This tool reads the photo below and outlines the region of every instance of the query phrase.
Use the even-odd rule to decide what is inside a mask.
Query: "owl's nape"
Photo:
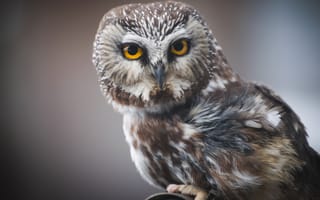
[[[101,86],[106,97],[112,101],[114,106],[123,108],[129,106],[148,109],[159,112],[173,106],[182,104],[197,95],[208,86],[210,79],[217,79],[221,83],[236,79],[223,56],[221,49],[217,44],[205,22],[195,9],[185,4],[174,2],[160,2],[148,4],[131,4],[110,10],[101,20],[94,45],[93,60],[99,73]]]

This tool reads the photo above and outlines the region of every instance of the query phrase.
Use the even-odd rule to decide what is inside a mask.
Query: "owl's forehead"
[[[110,14],[116,19],[114,22],[119,24],[128,32],[132,32],[142,37],[151,39],[156,40],[162,40],[168,35],[186,26],[187,23],[190,16],[196,12],[196,11],[189,6],[182,3],[174,2],[154,2],[156,3],[144,4],[131,4],[123,6],[111,11]]]

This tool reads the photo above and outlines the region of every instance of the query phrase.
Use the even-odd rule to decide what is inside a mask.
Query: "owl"
[[[309,146],[305,129],[299,118],[289,106],[271,90],[265,86],[244,80],[232,70],[214,36],[207,24],[197,10],[190,6],[179,2],[166,1],[144,4],[130,4],[114,8],[104,15],[99,25],[94,42],[93,62],[96,67],[102,92],[115,109],[123,115],[123,128],[126,140],[130,147],[130,154],[137,169],[145,180],[156,187],[165,188],[170,192],[193,196],[196,200],[215,199],[262,199],[266,200],[303,199],[320,199],[320,155]]]

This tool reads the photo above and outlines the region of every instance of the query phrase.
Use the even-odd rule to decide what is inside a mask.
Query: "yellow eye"
[[[143,50],[138,45],[134,44],[125,44],[122,49],[122,50],[124,57],[130,60],[136,60],[140,58],[143,54]]]
[[[185,39],[181,39],[175,42],[171,45],[170,52],[177,56],[182,56],[188,53],[189,49],[189,45],[187,40]]]

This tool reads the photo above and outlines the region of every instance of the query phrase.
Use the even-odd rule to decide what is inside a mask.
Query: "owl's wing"
[[[299,182],[313,185],[316,183],[310,180],[306,181],[314,173],[319,178],[320,163],[319,155],[309,146],[306,137],[307,135],[303,125],[297,116],[292,110],[280,97],[276,95],[267,87],[251,83],[233,86],[226,90],[216,91],[204,98],[200,98],[196,100],[185,122],[197,128],[201,133],[202,140],[203,144],[202,149],[204,156],[204,164],[208,172],[215,180],[218,186],[227,191],[232,190],[233,192],[237,188],[244,188],[248,190],[262,185],[271,184],[278,185],[282,184],[289,188]],[[298,174],[306,176],[304,178],[297,178]]]

